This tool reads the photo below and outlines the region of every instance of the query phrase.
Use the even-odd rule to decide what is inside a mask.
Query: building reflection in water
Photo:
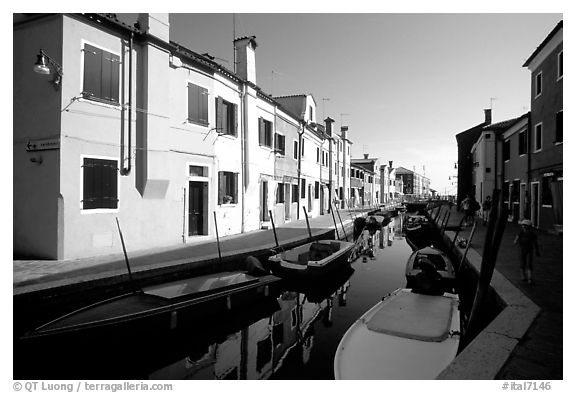
[[[323,295],[317,285],[309,291],[283,291],[276,300],[277,306],[269,316],[250,323],[242,329],[227,335],[223,341],[209,344],[200,350],[149,374],[149,379],[199,379],[203,380],[216,379],[268,379],[281,370],[284,363],[289,357],[291,362],[296,361],[306,364],[309,360],[314,344],[315,324],[320,323],[326,327],[332,326],[332,310],[336,296],[339,308],[346,306],[346,293],[350,285],[349,279],[354,270],[349,265],[347,270],[342,273],[337,287],[332,286]]]

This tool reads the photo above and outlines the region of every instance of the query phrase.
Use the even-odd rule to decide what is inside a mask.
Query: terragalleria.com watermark
[[[18,392],[22,391],[31,392],[45,391],[50,392],[125,392],[140,391],[173,391],[173,385],[169,383],[128,382],[128,381],[112,383],[78,381],[71,383],[64,383],[41,381],[29,381],[27,382],[15,382],[13,385],[14,391]]]

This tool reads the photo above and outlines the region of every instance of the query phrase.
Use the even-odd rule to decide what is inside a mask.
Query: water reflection
[[[266,317],[247,323],[245,327],[228,335],[223,341],[208,344],[202,353],[187,356],[150,373],[147,377],[154,379],[333,379],[332,360],[339,340],[352,323],[383,296],[397,288],[405,286],[404,269],[407,259],[411,252],[402,235],[402,214],[374,233],[364,232],[362,240],[374,253],[373,257],[365,260],[361,257],[350,266],[329,277],[323,278],[322,282],[305,283],[297,281],[286,281],[283,285],[283,290],[276,299],[277,308]]]

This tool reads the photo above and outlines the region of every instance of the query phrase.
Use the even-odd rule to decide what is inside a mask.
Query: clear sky
[[[209,53],[228,69],[233,69],[234,18],[236,27],[236,37],[254,35],[258,44],[256,51],[257,84],[267,93],[275,96],[311,93],[316,100],[319,123],[328,115],[336,121],[337,130],[342,124],[349,126],[349,138],[353,141],[352,157],[361,157],[364,153],[380,158],[382,164],[392,160],[394,165],[413,169],[431,179],[431,187],[441,193],[455,193],[456,186],[448,177],[456,174],[454,167],[457,157],[456,134],[484,121],[484,109],[492,107],[493,122],[514,118],[528,111],[530,106],[530,73],[522,64],[562,18],[562,14],[544,13],[467,13],[463,14],[385,13],[319,13],[299,14],[282,12],[278,13],[233,13],[172,13],[170,17],[170,39],[198,53]],[[128,21],[136,19],[133,14],[121,16]]]

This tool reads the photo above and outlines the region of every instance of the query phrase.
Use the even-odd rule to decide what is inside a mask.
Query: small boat
[[[288,250],[280,252],[268,258],[268,266],[273,274],[283,278],[298,277],[308,277],[312,278],[321,276],[338,268],[340,265],[350,263],[350,257],[355,244],[350,242],[335,240],[320,240],[312,242]]]
[[[105,332],[119,333],[122,329],[128,330],[135,329],[130,335],[144,327],[158,331],[169,331],[186,323],[190,316],[187,310],[203,306],[209,309],[221,308],[225,310],[258,298],[270,295],[270,286],[279,281],[277,277],[270,275],[259,277],[236,271],[237,272],[223,272],[180,280],[146,287],[139,290],[101,301],[79,309],[45,324],[24,335],[23,339],[53,336],[61,337],[72,334],[85,336],[89,334],[101,334]]]
[[[456,278],[455,271],[451,262],[447,255],[443,252],[433,247],[427,247],[414,251],[409,258],[406,267],[406,272],[407,288],[414,288],[418,286],[417,279],[418,274],[423,272],[423,266],[432,266],[441,281],[441,285],[444,291],[452,292],[454,288]]]
[[[460,335],[459,301],[457,295],[449,294],[434,296],[414,293],[407,289],[397,289],[369,310],[350,327],[338,345],[334,361],[334,374],[336,379],[357,380],[370,380],[391,379],[395,380],[434,379],[450,364],[457,354]]]
[[[298,292],[305,295],[308,302],[313,303],[319,303],[330,297],[346,284],[355,271],[350,264],[340,265],[339,268],[324,276],[322,280],[310,282],[309,280],[284,280],[282,284],[282,289],[289,291]]]

